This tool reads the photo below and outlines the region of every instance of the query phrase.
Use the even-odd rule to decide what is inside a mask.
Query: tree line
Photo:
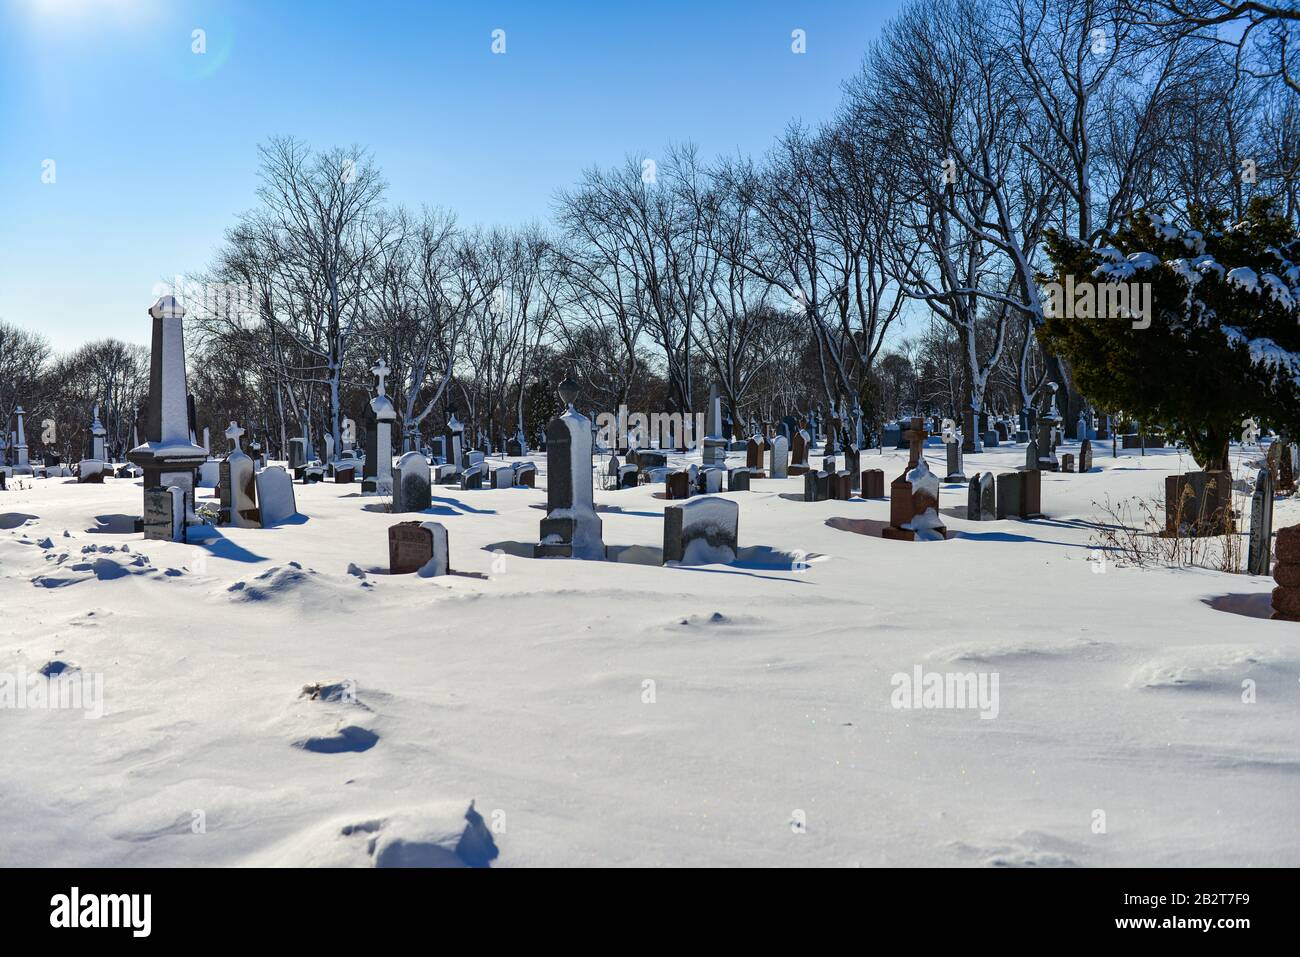
[[[870,45],[835,114],[817,126],[792,121],[763,156],[704,157],[689,143],[585,171],[555,195],[551,222],[514,228],[466,227],[448,209],[394,206],[374,155],[357,146],[316,150],[290,137],[260,147],[257,204],[232,225],[209,267],[185,285],[192,386],[202,423],[216,428],[235,418],[278,450],[292,436],[343,436],[345,420],[360,421],[374,386],[373,363],[384,360],[405,448],[416,447],[455,411],[472,437],[499,443],[521,430],[531,441],[555,407],[554,383],[572,374],[588,409],[695,410],[715,382],[737,428],[809,410],[860,410],[869,428],[905,412],[1022,411],[1056,383],[1069,428],[1087,403],[1065,358],[1044,347],[1042,293],[1049,239],[1103,247],[1138,213],[1155,210],[1180,227],[1212,210],[1232,221],[1262,198],[1290,223],[1300,217],[1300,95],[1291,61],[1297,12],[1291,7],[1209,0],[927,0],[908,4]],[[53,360],[37,343],[25,360],[0,359],[0,410],[45,401],[58,417],[85,422],[91,401],[103,402],[119,432],[138,407],[146,357],[111,342]],[[109,381],[90,354],[117,349],[117,381]]]

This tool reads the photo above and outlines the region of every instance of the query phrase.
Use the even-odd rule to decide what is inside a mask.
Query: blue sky
[[[615,163],[629,153],[652,157],[668,142],[695,141],[706,156],[739,150],[760,153],[792,117],[816,123],[835,110],[841,86],[898,2],[613,2],[460,3],[131,0],[0,0],[0,318],[42,331],[61,350],[107,334],[147,343],[147,309],[158,281],[203,268],[237,213],[255,204],[256,146],[274,134],[292,134],[317,147],[364,144],[384,169],[393,202],[447,206],[467,224],[546,221],[553,194],[590,165]],[[791,53],[791,30],[806,30],[807,53]],[[506,54],[490,52],[494,29],[505,30]],[[206,31],[206,54],[191,52],[196,28]]]

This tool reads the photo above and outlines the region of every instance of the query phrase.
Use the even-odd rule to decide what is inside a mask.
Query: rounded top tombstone
[[[577,398],[579,387],[577,383],[570,376],[560,383],[558,387],[559,394],[566,405],[571,407]]]

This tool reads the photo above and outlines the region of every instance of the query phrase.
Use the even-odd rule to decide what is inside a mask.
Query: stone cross
[[[241,449],[241,444],[240,439],[245,434],[245,430],[239,427],[236,421],[231,421],[229,428],[226,430],[225,435],[231,443],[232,451]]]
[[[377,364],[370,371],[378,377],[377,396],[386,396],[385,385],[385,380],[391,372],[391,368],[387,365],[386,361],[381,358]]]
[[[908,470],[914,469],[920,460],[924,441],[930,434],[924,427],[924,423],[922,417],[912,417],[910,421],[910,426],[901,436],[908,440],[910,445]]]

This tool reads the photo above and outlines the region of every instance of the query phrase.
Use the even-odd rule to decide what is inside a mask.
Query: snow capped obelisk
[[[144,486],[147,512],[151,489],[180,488],[184,501],[185,514],[192,512],[196,470],[207,458],[206,450],[191,441],[186,380],[183,321],[185,311],[172,296],[163,296],[148,310],[153,323],[149,398],[147,411],[145,442],[128,452],[128,460],[144,470]]]

